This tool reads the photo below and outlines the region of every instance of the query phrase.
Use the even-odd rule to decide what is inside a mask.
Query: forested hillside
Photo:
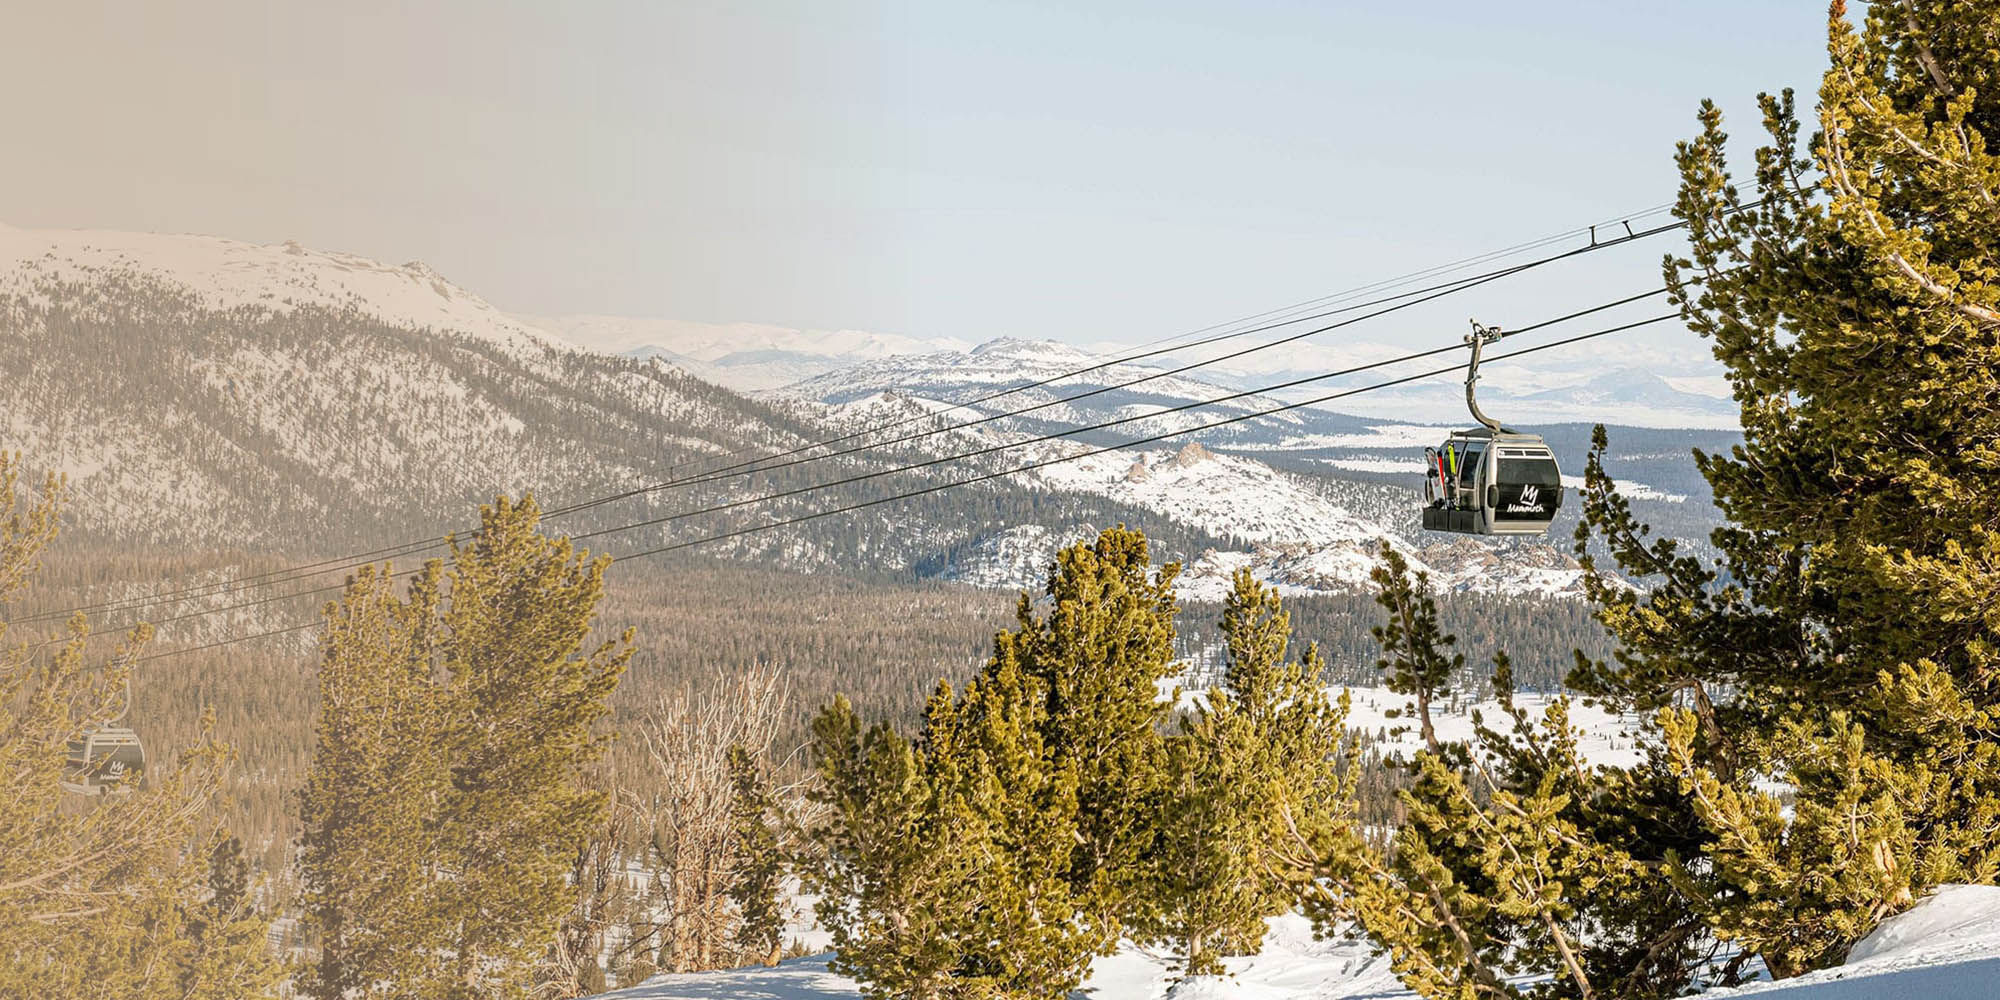
[[[386,539],[418,539],[463,526],[464,512],[494,494],[536,492],[553,503],[586,498],[796,448],[824,433],[792,415],[703,383],[664,365],[388,324],[359,309],[238,307],[217,312],[168,283],[122,275],[91,284],[50,284],[5,300],[0,359],[14,375],[1,390],[10,420],[10,444],[69,474],[78,498],[69,516],[75,535],[107,541],[186,544],[199,549],[321,553],[378,548]],[[994,483],[731,540],[714,548],[782,566],[905,576],[936,552],[1015,523],[1140,521],[1192,552],[1219,541],[1169,521],[1087,497],[1050,495]],[[714,534],[950,481],[952,469],[922,470],[602,537],[594,546],[620,552]],[[568,519],[572,533],[600,530],[749,496],[796,489],[884,464],[865,454],[642,496]],[[119,363],[77,366],[71,358],[116,358]]]

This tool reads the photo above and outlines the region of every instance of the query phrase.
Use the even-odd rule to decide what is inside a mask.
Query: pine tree
[[[1836,961],[1856,938],[1942,881],[1992,882],[2000,871],[2000,747],[1987,737],[1999,711],[2000,626],[1989,597],[2000,588],[2000,499],[1990,487],[2000,462],[2000,393],[2000,159],[1989,146],[2000,134],[2000,10],[1989,4],[1912,1],[1870,5],[1858,29],[1837,1],[1828,14],[1828,57],[1810,149],[1800,147],[1800,117],[1791,93],[1759,98],[1769,143],[1755,154],[1754,201],[1733,186],[1719,111],[1704,103],[1699,136],[1681,146],[1678,216],[1689,224],[1691,247],[1665,267],[1682,314],[1727,367],[1741,412],[1745,443],[1729,455],[1696,455],[1729,523],[1713,535],[1722,559],[1706,565],[1639,526],[1603,466],[1600,432],[1584,495],[1586,528],[1626,574],[1648,585],[1634,593],[1592,569],[1591,596],[1622,647],[1613,664],[1582,664],[1575,685],[1619,708],[1663,713],[1667,783],[1640,777],[1628,789],[1631,813],[1654,818],[1646,849],[1676,872],[1689,909],[1782,977]],[[1776,777],[1796,790],[1792,813],[1756,782]],[[1684,853],[1686,816],[1696,820],[1695,850]]]
[[[480,530],[470,541],[453,540],[450,570],[433,560],[396,596],[388,568],[363,570],[328,612],[322,659],[318,743],[303,800],[302,880],[321,955],[304,987],[315,996],[336,997],[359,987],[406,998],[524,996],[573,899],[565,882],[576,853],[603,819],[606,796],[582,779],[606,742],[597,725],[630,654],[630,635],[585,647],[608,560],[574,552],[567,542],[538,535],[536,505],[502,499],[483,509]]]
[[[744,956],[767,965],[776,965],[782,955],[784,920],[780,897],[784,870],[778,837],[772,823],[776,804],[762,764],[748,749],[738,744],[730,748],[728,761],[733,789],[734,850],[735,864],[729,895],[736,906],[739,924],[735,939]]]
[[[1287,661],[1290,622],[1275,592],[1239,570],[1225,604],[1221,624],[1228,655],[1221,686],[1207,693],[1167,745],[1168,784],[1156,806],[1157,841],[1148,855],[1148,883],[1127,917],[1138,939],[1173,946],[1181,957],[1182,977],[1220,973],[1223,955],[1254,954],[1261,946],[1268,918],[1291,910],[1298,896],[1298,883],[1274,857],[1270,845],[1286,843],[1300,827],[1314,829],[1345,805],[1340,760],[1346,710],[1328,702],[1320,686],[1318,653],[1310,647],[1299,661]]]
[[[1103,948],[1116,942],[1119,910],[1132,889],[1154,832],[1146,810],[1162,779],[1163,725],[1170,707],[1160,699],[1160,684],[1174,675],[1174,618],[1178,608],[1172,584],[1180,569],[1173,562],[1152,573],[1144,534],[1121,527],[1104,530],[1095,541],[1061,551],[1046,590],[1048,612],[1038,617],[1025,593],[1017,609],[1020,667],[1045,687],[1050,705],[1047,740],[1057,765],[1076,768],[1081,853],[1069,869],[1072,888],[1081,896],[1101,901],[1101,910],[1091,918],[1104,934]]]
[[[1179,956],[1181,978],[1222,973],[1222,956],[1255,952],[1262,941],[1265,917],[1286,909],[1289,900],[1256,860],[1257,844],[1268,828],[1260,813],[1260,755],[1253,730],[1226,692],[1217,692],[1189,718],[1169,744],[1166,763],[1169,782],[1155,808],[1160,829],[1154,849],[1148,853],[1149,882],[1126,915],[1134,937],[1145,943],[1167,945]]]
[[[209,896],[205,901],[183,906],[182,924],[190,945],[180,963],[175,995],[183,997],[222,997],[276,991],[285,969],[270,952],[268,939],[269,923],[255,908],[249,869],[239,837],[218,832],[207,858]]]
[[[437,616],[442,566],[430,565],[414,579],[407,601],[396,596],[388,568],[365,567],[349,581],[340,600],[330,607],[321,640],[320,703],[312,765],[302,797],[301,877],[310,933],[316,938],[318,956],[301,987],[307,995],[334,999],[372,984],[395,984],[403,996],[418,997],[442,992],[440,964],[432,948],[445,937],[446,920],[429,889],[447,862],[437,831],[439,806],[449,794],[448,763],[439,734],[442,698],[434,683],[425,626]]]
[[[1405,708],[1390,715],[1416,718],[1423,745],[1434,755],[1442,749],[1432,721],[1432,705],[1464,671],[1464,654],[1453,651],[1457,637],[1441,631],[1426,571],[1411,575],[1406,558],[1385,541],[1379,550],[1382,562],[1370,572],[1377,589],[1377,601],[1387,613],[1387,622],[1370,630],[1384,653],[1376,663],[1390,691],[1412,698]]]
[[[1329,840],[1306,897],[1307,911],[1325,931],[1351,920],[1389,955],[1404,984],[1423,998],[1462,1000],[1521,996],[1528,980],[1536,995],[1637,998],[1678,994],[1689,980],[1681,963],[1633,956],[1634,947],[1675,946],[1682,938],[1653,934],[1652,909],[1601,900],[1648,899],[1649,887],[1662,881],[1615,838],[1623,818],[1605,791],[1619,780],[1582,762],[1566,699],[1557,698],[1537,721],[1513,702],[1511,665],[1503,652],[1494,661],[1493,690],[1510,725],[1506,730],[1489,727],[1477,714],[1471,740],[1440,739],[1428,715],[1463,658],[1449,652],[1456,638],[1438,628],[1429,581],[1387,550],[1375,576],[1388,621],[1375,632],[1385,647],[1381,665],[1413,701],[1425,743],[1412,760],[1390,762],[1408,777],[1398,797],[1404,817],[1387,842],[1358,835],[1351,826]]]
[[[1145,878],[1141,860],[1159,832],[1150,806],[1163,784],[1158,683],[1171,671],[1174,566],[1152,574],[1143,535],[1120,528],[1061,553],[1048,587],[1045,613],[1023,594],[1016,629],[995,636],[993,657],[961,694],[942,683],[927,705],[921,738],[914,745],[881,723],[866,730],[844,698],[825,709],[814,722],[819,798],[831,817],[811,837],[824,853],[807,872],[838,952],[835,967],[858,977],[869,996],[918,998],[997,997],[1060,1000],[1083,979],[1092,957],[1115,944],[1125,909]]]
[[[836,954],[832,968],[860,979],[866,997],[935,1000],[962,995],[954,990],[977,909],[983,832],[961,799],[937,791],[925,760],[885,722],[866,728],[844,697],[838,697],[813,720],[814,748],[819,784],[813,793],[830,815],[811,835],[820,852],[819,863],[804,870],[806,886],[818,896],[817,917],[829,931]],[[941,687],[929,714],[942,718],[949,709],[951,692]]]

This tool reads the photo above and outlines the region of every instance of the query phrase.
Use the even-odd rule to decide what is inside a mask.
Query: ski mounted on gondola
[[[1439,447],[1426,449],[1425,507],[1422,512],[1422,527],[1427,530],[1480,535],[1539,535],[1545,533],[1561,504],[1563,489],[1558,461],[1541,436],[1513,431],[1484,414],[1477,404],[1475,390],[1483,346],[1504,337],[1503,331],[1473,323],[1473,332],[1464,339],[1472,351],[1465,384],[1467,407],[1480,427],[1452,433]]]

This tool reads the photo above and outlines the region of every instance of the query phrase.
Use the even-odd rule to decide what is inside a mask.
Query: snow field
[[[1854,947],[1843,965],[1787,980],[1703,992],[1701,997],[1771,997],[1775,1000],[1992,1000],[2000,995],[2000,886],[1945,886],[1903,914],[1892,917]],[[1126,944],[1112,955],[1097,960],[1078,995],[1093,1000],[1293,1000],[1415,1000],[1396,980],[1386,960],[1363,941],[1342,937],[1317,940],[1304,917],[1289,915],[1272,919],[1260,954],[1226,960],[1228,975],[1172,984],[1170,964],[1160,955]],[[828,969],[829,954],[787,960],[776,967],[662,976],[602,996],[622,1000],[858,1000],[858,984]]]

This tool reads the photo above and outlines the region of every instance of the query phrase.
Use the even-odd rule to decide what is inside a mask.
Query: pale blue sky
[[[1701,97],[1721,99],[1737,135],[1754,136],[1753,94],[1791,84],[1811,94],[1823,56],[1822,3],[1566,3],[873,3],[854,0],[718,3],[344,3],[39,4],[13,13],[0,61],[9,143],[0,161],[0,220],[17,225],[197,231],[265,242],[286,239],[398,261],[419,258],[506,309],[543,313],[593,312],[981,339],[1007,334],[1087,341],[1148,339],[1670,200],[1673,142],[1690,134]],[[1475,305],[1497,318],[1585,305],[1655,283],[1660,244],[1448,311],[1456,324]]]

